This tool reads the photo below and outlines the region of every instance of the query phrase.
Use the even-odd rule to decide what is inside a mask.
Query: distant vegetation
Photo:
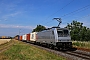
[[[41,25],[36,25],[38,26],[34,29],[33,30],[32,32],[39,32],[45,29],[46,29],[46,27]]]
[[[67,28],[71,31],[70,32],[72,40],[73,40],[76,41],[74,40],[79,41],[90,41],[90,28],[88,28],[85,26],[83,26],[83,23],[76,21],[71,22],[73,23],[68,23],[66,27]]]
[[[77,47],[81,47],[86,49],[90,49],[90,41],[86,42],[87,41],[73,41],[73,46]]]
[[[0,39],[12,39],[12,37],[8,36],[0,36]]]

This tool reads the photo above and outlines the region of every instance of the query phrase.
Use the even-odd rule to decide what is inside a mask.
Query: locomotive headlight
[[[69,41],[70,43],[70,40],[66,40]]]

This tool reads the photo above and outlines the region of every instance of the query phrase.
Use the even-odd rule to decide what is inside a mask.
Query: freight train
[[[69,30],[67,28],[53,27],[48,29],[47,29],[40,32],[34,32],[27,34],[25,34],[19,37],[20,39],[19,40],[28,42],[40,45],[44,45],[48,47],[52,48],[65,49],[72,48],[72,44]]]

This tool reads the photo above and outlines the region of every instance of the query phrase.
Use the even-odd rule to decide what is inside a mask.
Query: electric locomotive
[[[40,44],[44,44],[48,46],[49,47],[53,47],[51,48],[57,47],[59,49],[65,49],[72,48],[72,44],[69,30],[67,28],[53,27],[46,30],[44,30],[42,31],[37,33],[37,38],[36,42]]]

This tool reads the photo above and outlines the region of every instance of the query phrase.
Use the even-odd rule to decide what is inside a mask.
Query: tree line
[[[83,26],[83,23],[76,21],[71,22],[73,23],[67,23],[67,26],[64,28],[68,28],[70,31],[71,39],[75,41],[75,40],[78,41],[90,41],[90,28],[88,28],[85,26]]]
[[[72,40],[77,41],[90,41],[90,28],[88,28],[85,26],[83,26],[83,23],[73,20],[71,23],[67,23],[67,26],[63,28],[68,28],[70,31],[70,35]],[[32,32],[38,32],[43,30],[47,28],[46,27],[41,25],[36,25],[38,26],[34,29],[33,30]]]

